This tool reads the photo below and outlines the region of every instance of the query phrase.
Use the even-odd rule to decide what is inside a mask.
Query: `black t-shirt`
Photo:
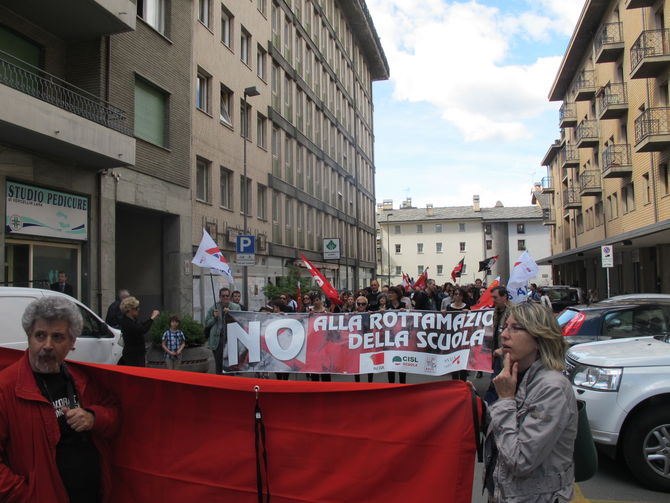
[[[62,480],[72,503],[100,502],[100,481],[101,475],[99,454],[90,437],[90,432],[76,432],[67,423],[65,415],[62,411],[61,407],[76,408],[80,406],[73,381],[63,373],[46,374],[34,372],[35,379],[43,395],[53,405],[59,425],[61,437],[56,450],[56,461]]]

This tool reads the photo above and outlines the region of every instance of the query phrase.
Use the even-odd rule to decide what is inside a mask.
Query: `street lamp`
[[[390,287],[391,268],[390,255],[391,257],[390,250],[390,232],[389,217],[393,215],[393,213],[387,213],[386,217],[387,225],[387,259],[388,265],[387,263],[388,271],[387,283]]]
[[[244,198],[245,204],[243,210],[243,234],[247,235],[248,231],[247,216],[250,202],[249,199],[249,182],[247,176],[247,142],[249,135],[248,112],[247,97],[252,97],[260,95],[260,93],[255,86],[251,86],[244,89],[243,95],[244,109],[241,120],[243,144],[243,170],[244,186],[242,190],[242,194]],[[248,293],[248,267],[245,263],[243,266],[243,303],[249,310]]]

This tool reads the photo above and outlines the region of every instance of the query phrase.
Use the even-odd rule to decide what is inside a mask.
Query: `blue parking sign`
[[[255,235],[237,235],[236,244],[236,253],[241,254],[255,254]]]

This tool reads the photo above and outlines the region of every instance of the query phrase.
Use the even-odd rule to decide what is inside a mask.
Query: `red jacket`
[[[56,464],[56,447],[60,438],[60,430],[53,407],[40,392],[30,366],[27,352],[15,363],[0,372],[0,502],[40,502],[67,503],[69,499]],[[118,408],[109,393],[105,393],[88,380],[87,375],[77,366],[69,366],[81,406],[95,413],[95,422],[91,435],[100,455],[102,474],[101,478],[103,501],[107,501],[111,482],[110,459],[110,448],[105,439],[113,436],[118,427]]]

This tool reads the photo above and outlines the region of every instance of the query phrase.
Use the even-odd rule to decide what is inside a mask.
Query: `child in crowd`
[[[167,369],[177,369],[181,362],[181,356],[185,346],[185,334],[179,329],[180,323],[178,316],[174,315],[169,318],[169,329],[164,332],[162,338],[162,347],[165,351],[164,355]]]

